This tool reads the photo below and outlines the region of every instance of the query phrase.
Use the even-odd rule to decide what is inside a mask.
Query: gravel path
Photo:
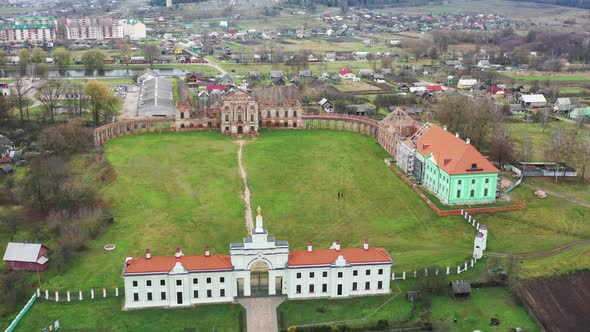
[[[251,199],[251,193],[247,181],[247,174],[243,165],[242,160],[242,155],[243,145],[247,142],[243,140],[238,140],[237,143],[239,144],[238,157],[238,161],[240,173],[243,180],[244,188],[244,192],[242,196],[245,206],[245,217],[246,227],[248,234],[251,234],[252,230],[254,226],[252,215],[252,210],[250,201]]]

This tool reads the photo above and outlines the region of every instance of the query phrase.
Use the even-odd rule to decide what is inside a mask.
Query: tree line
[[[64,270],[68,268],[73,260],[85,250],[87,242],[99,236],[113,220],[109,209],[102,204],[100,189],[115,178],[114,169],[99,151],[94,150],[93,131],[83,120],[77,119],[61,124],[51,125],[39,132],[36,139],[41,153],[29,161],[29,165],[19,177],[7,177],[0,185],[0,205],[14,207],[0,210],[0,231],[11,241],[35,240],[44,243],[51,242],[51,269]],[[0,305],[9,307],[15,305],[30,295],[34,278],[26,272],[6,270],[0,272]],[[23,238],[23,234],[27,234],[28,238]]]

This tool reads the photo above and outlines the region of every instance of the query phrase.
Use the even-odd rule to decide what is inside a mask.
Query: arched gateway
[[[274,240],[264,227],[260,207],[255,226],[250,236],[244,238],[242,242],[230,244],[230,255],[212,254],[207,246],[204,255],[185,255],[179,247],[174,256],[151,256],[150,249],[146,250],[145,257],[127,258],[123,272],[125,287],[125,309],[156,307],[176,307],[210,303],[232,302],[237,297],[264,296],[285,296],[291,299],[322,298],[344,298],[354,296],[363,296],[389,293],[392,261],[386,249],[370,247],[366,239],[362,247],[340,249],[340,244],[337,240],[329,249],[314,249],[310,242],[306,250],[289,251],[289,242]]]

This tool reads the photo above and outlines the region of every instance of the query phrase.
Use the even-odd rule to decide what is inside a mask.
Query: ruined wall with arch
[[[301,124],[300,128],[311,129],[324,129],[342,131],[348,131],[365,134],[374,137],[379,143],[391,156],[395,156],[397,143],[403,137],[399,130],[394,130],[385,123],[364,117],[335,114],[328,114],[314,115],[308,114],[301,116]],[[219,123],[215,122],[209,128],[209,123],[204,122],[200,125],[183,128],[176,128],[174,118],[146,118],[141,119],[128,120],[109,124],[96,128],[94,132],[95,145],[100,146],[110,139],[122,136],[150,132],[185,131],[210,130],[214,130],[219,128]]]
[[[342,131],[348,131],[365,134],[374,137],[384,149],[393,157],[395,157],[397,143],[403,137],[400,133],[389,126],[382,122],[364,117],[336,114],[322,114],[318,115],[303,115],[302,118],[305,122],[305,129],[324,129]],[[415,124],[411,124],[410,127],[415,127]]]

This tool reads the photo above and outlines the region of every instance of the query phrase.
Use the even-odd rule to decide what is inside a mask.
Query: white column
[[[115,296],[118,297],[119,295],[119,291],[117,286],[115,289]]]
[[[70,302],[71,300],[71,295],[69,289],[67,292],[67,301]]]
[[[274,274],[270,270],[269,273],[269,281],[268,285],[269,295],[275,295],[276,293],[276,278]]]
[[[79,300],[83,300],[82,291],[83,290],[79,290]]]
[[[449,275],[450,273],[450,266],[447,266],[446,270],[446,274]]]
[[[45,298],[48,299],[49,297],[49,292],[46,288],[45,293]]]
[[[472,217],[473,216],[469,215],[468,222],[471,223],[472,221]]]
[[[106,298],[106,288],[103,288],[103,298]]]
[[[457,266],[457,274],[460,274],[461,272],[461,266],[459,266],[461,265]]]
[[[465,262],[464,265],[464,269],[466,272],[467,268],[467,264],[469,263]]]
[[[405,270],[402,274],[402,279],[405,280],[406,278],[406,274]]]
[[[250,279],[250,275],[247,275],[244,279],[244,296],[250,296],[251,294],[251,288]]]
[[[58,302],[59,300],[59,292],[57,291],[55,291],[55,301]]]
[[[91,292],[91,299],[94,299],[94,290],[92,287]]]
[[[37,288],[37,297],[39,298],[41,296],[41,292],[40,288]]]
[[[395,280],[395,272],[392,272],[392,278],[390,279]]]
[[[470,262],[470,266],[473,267],[474,265],[474,259],[472,258]]]

